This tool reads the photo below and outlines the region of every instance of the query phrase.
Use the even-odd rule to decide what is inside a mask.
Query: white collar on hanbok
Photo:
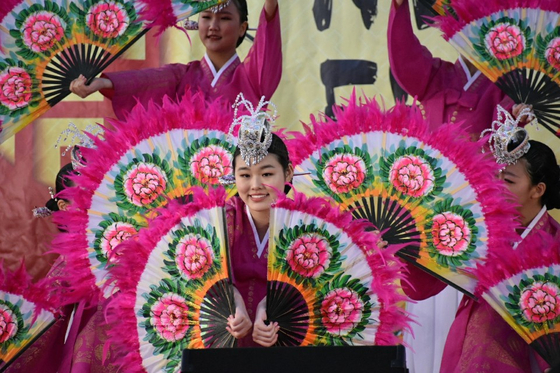
[[[216,71],[215,67],[210,59],[206,53],[204,56],[205,60],[211,71],[213,75],[213,79],[210,86],[215,87],[219,79],[222,74],[238,57],[237,53],[235,53],[220,69],[219,71]]]
[[[245,205],[245,210],[252,228],[254,235],[254,236],[258,251],[257,252],[258,257],[260,258],[261,256],[268,244],[269,236],[269,229],[267,229],[267,231],[262,241],[260,241],[257,229],[251,214],[247,205]]]
[[[467,82],[463,88],[464,91],[467,91],[470,87],[477,79],[481,74],[481,73],[482,72],[478,71],[473,75],[472,76],[462,56],[460,54],[458,59],[462,67],[467,78]]]
[[[514,244],[514,250],[518,246],[521,241],[526,238],[533,229],[541,219],[547,210],[547,208],[544,204],[543,206],[539,212],[522,233],[520,237],[522,237],[520,241]]]

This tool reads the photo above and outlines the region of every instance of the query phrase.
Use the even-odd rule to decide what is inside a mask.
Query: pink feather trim
[[[370,231],[365,231],[372,226],[367,220],[354,220],[349,212],[342,212],[328,199],[317,197],[308,197],[294,190],[292,199],[280,194],[274,207],[285,209],[291,211],[300,211],[317,217],[335,226],[348,235],[353,242],[362,249],[374,276],[371,287],[379,298],[382,307],[380,313],[380,325],[376,334],[375,345],[395,345],[403,342],[398,338],[398,332],[406,329],[410,329],[409,324],[410,319],[406,313],[398,304],[406,299],[398,291],[398,282],[402,277],[401,272],[402,264],[399,259],[394,256],[396,250],[390,246],[384,250],[378,249],[377,244],[381,236]]]
[[[82,148],[83,157],[87,160],[87,165],[79,170],[80,174],[69,177],[76,184],[60,193],[60,197],[73,201],[68,211],[59,211],[53,214],[53,221],[65,230],[56,236],[52,244],[52,251],[64,256],[67,263],[65,277],[58,279],[71,285],[64,298],[66,305],[82,301],[95,304],[104,296],[96,285],[96,278],[91,272],[87,249],[87,238],[88,210],[90,209],[94,191],[99,187],[105,175],[118,160],[129,150],[143,140],[175,129],[216,130],[227,133],[232,120],[232,111],[224,103],[207,103],[202,93],[187,92],[177,104],[166,96],[161,107],[151,102],[145,107],[137,103],[124,122],[109,118],[110,127],[105,127],[104,141],[96,137],[92,136],[96,149]]]
[[[479,19],[507,9],[523,8],[530,9],[539,9],[543,11],[560,12],[560,2],[555,0],[509,0],[505,2],[501,0],[475,1],[469,0],[452,0],[451,5],[456,15],[434,16],[435,24],[444,34],[444,38],[448,39],[452,37],[470,23]]]
[[[479,283],[477,289],[477,294],[482,294],[499,283],[520,273],[531,269],[551,266],[560,264],[560,242],[551,235],[543,231],[535,231],[522,240],[516,249],[510,248],[509,252],[498,255],[494,253],[488,259],[486,263],[478,268],[477,275],[479,278]]]
[[[224,187],[210,188],[208,192],[198,187],[193,187],[193,202],[186,205],[182,205],[176,201],[172,201],[164,208],[158,209],[158,217],[149,222],[149,228],[142,229],[135,238],[119,244],[115,250],[116,265],[111,269],[112,281],[115,282],[120,291],[113,296],[107,305],[107,322],[114,327],[109,328],[109,337],[111,342],[119,347],[114,350],[122,352],[115,360],[117,365],[132,373],[145,372],[142,363],[142,358],[139,352],[139,346],[135,309],[137,287],[150,255],[159,240],[185,217],[194,216],[199,210],[225,206],[226,194]]]

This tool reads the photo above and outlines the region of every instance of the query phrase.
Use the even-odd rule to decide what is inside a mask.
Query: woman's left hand
[[[257,308],[254,327],[253,328],[253,338],[254,342],[266,347],[270,347],[276,343],[278,338],[278,333],[279,327],[277,322],[270,322],[267,326],[265,322],[267,320],[266,307],[266,296],[259,304]]]
[[[252,325],[251,321],[249,317],[243,300],[240,294],[237,289],[234,289],[234,297],[236,306],[236,310],[235,315],[229,315],[226,330],[234,337],[237,339],[243,338],[245,336],[250,332]]]

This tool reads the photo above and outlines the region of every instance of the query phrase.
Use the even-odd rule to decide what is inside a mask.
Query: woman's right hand
[[[267,317],[266,310],[266,296],[259,304],[257,308],[254,325],[253,326],[253,341],[265,347],[269,347],[273,345],[277,342],[278,337],[278,333],[279,327],[277,322],[271,322],[266,324]]]
[[[401,6],[402,5],[404,0],[395,0],[395,3],[397,7]]]
[[[70,91],[75,94],[82,98],[85,98],[94,93],[102,89],[111,89],[114,87],[110,79],[104,78],[94,78],[89,85],[86,85],[87,79],[81,74],[77,79],[73,80],[70,85]]]

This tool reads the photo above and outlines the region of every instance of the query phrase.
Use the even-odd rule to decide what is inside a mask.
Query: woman
[[[269,100],[279,84],[282,70],[281,32],[277,0],[265,0],[254,42],[245,60],[241,62],[236,52],[236,48],[244,39],[248,26],[248,14],[246,0],[230,0],[226,7],[218,11],[208,10],[199,14],[199,36],[205,47],[207,54],[199,61],[193,61],[187,64],[170,64],[160,68],[110,73],[95,79],[88,86],[83,76],[73,81],[70,87],[71,91],[83,98],[98,90],[112,100],[113,108],[117,118],[121,119],[138,101],[145,105],[151,100],[159,104],[166,95],[174,99],[182,96],[186,89],[204,92],[207,101],[213,101],[220,96],[227,105],[232,105],[239,92],[244,92],[246,98],[255,105],[262,95]]]
[[[477,302],[464,295],[451,328],[445,345],[441,367],[441,372],[494,372],[515,373],[539,371],[531,362],[534,358],[528,344],[483,300]],[[550,148],[541,142],[529,140],[530,148],[513,164],[509,165],[501,172],[500,176],[514,197],[519,210],[520,236],[517,243],[538,231],[543,231],[560,240],[560,225],[546,211],[550,209],[560,208],[560,169],[554,154]],[[405,283],[402,287],[408,296],[416,300],[426,299],[442,290],[445,284],[418,270],[411,270],[409,276],[414,286]]]
[[[272,141],[266,152],[266,156],[256,164],[248,165],[243,159],[240,147],[235,151],[233,164],[235,179],[238,195],[228,201],[227,214],[228,232],[234,283],[246,307],[249,318],[254,323],[252,336],[247,336],[239,340],[239,347],[260,345],[271,346],[277,341],[278,323],[265,324],[266,317],[265,304],[267,276],[267,265],[268,233],[271,205],[276,199],[278,191],[284,190],[286,183],[291,182],[293,175],[293,167],[290,162],[286,145],[276,134],[272,134]],[[242,337],[241,333],[237,335],[231,333],[237,337]]]

